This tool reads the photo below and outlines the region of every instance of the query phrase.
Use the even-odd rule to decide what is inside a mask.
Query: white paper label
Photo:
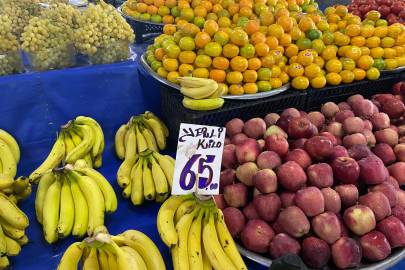
[[[173,181],[172,194],[177,195],[189,194],[193,192],[204,195],[215,195],[219,194],[219,182],[223,149],[226,130],[224,127],[216,127],[188,124],[182,123],[180,127],[174,175]]]

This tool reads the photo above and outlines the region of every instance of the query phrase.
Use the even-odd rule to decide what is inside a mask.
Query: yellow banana
[[[212,99],[219,98],[223,95],[224,95],[226,89],[224,89],[226,88],[221,86],[221,87],[218,86],[216,91],[214,93],[207,97],[207,99]]]
[[[125,146],[125,159],[128,159],[134,157],[137,153],[137,141],[135,127],[132,126],[130,130],[130,132],[128,136],[127,142]]]
[[[130,247],[126,246],[121,246],[123,247],[120,247],[123,251],[131,255],[135,260],[139,270],[148,270],[147,266],[146,266],[145,262],[138,252],[134,249]]]
[[[98,270],[99,268],[97,253],[97,248],[91,248],[90,253],[86,260],[84,264],[83,270]]]
[[[110,270],[108,262],[108,256],[106,252],[102,249],[98,249],[98,258],[99,266],[100,270]]]
[[[158,147],[160,150],[164,150],[166,147],[166,138],[162,127],[158,121],[152,118],[150,119],[146,119],[142,117],[142,123],[146,124],[151,127],[155,138],[157,142]]]
[[[130,175],[132,169],[135,163],[138,161],[139,157],[140,156],[136,155],[134,157],[126,159],[125,160],[121,165],[118,170],[117,175],[117,181],[120,187],[123,188],[127,187],[130,183],[131,182]]]
[[[76,146],[73,141],[70,137],[69,132],[65,132],[64,141],[66,149],[65,152],[67,156],[70,152],[72,152]]]
[[[110,270],[116,269],[120,269],[118,267],[117,258],[114,253],[113,253],[107,249],[102,249],[107,253],[109,266]]]
[[[12,187],[14,183],[14,179],[13,177],[9,175],[4,173],[0,173],[0,190],[6,189]]]
[[[173,266],[174,270],[180,270],[181,268],[180,269],[179,252],[179,248],[177,244],[175,247],[174,245],[174,247],[170,249],[171,255],[172,253],[172,258]]]
[[[7,250],[7,241],[5,237],[5,234],[3,232],[2,226],[0,226],[0,258],[6,254]]]
[[[203,246],[202,247],[202,256],[203,266],[203,270],[212,270],[213,268],[205,250]],[[210,209],[211,208],[206,208],[205,210],[204,219],[202,223],[202,228],[203,230],[208,223],[209,223]]]
[[[48,170],[42,175],[38,185],[36,197],[35,202],[35,208],[38,222],[41,224],[43,223],[43,211],[46,194],[50,186],[54,183],[55,179],[55,175],[53,174],[52,170]]]
[[[10,200],[6,195],[1,192],[0,193],[0,217],[1,217],[5,220],[12,226],[18,229],[24,229],[29,226],[29,221],[26,215],[12,202]]]
[[[74,132],[76,131],[71,130],[70,129],[69,134],[71,136],[73,143],[74,141],[75,146],[81,145],[79,144],[82,142],[82,138],[78,135]]]
[[[82,242],[78,242],[74,243],[68,247],[68,248],[65,252],[58,266],[57,270],[72,270],[72,269],[76,270],[79,262],[83,253],[83,249],[85,248],[86,244],[84,241]]]
[[[125,157],[125,135],[128,129],[128,125],[122,125],[118,130],[115,136],[115,147],[116,153],[119,159],[124,159]]]
[[[55,182],[50,186],[46,194],[44,203],[43,212],[43,229],[46,241],[49,243],[54,243],[58,238],[57,231],[57,227],[59,219],[60,203],[62,184],[61,176],[57,175]]]
[[[66,238],[72,231],[74,223],[75,213],[75,207],[72,195],[70,181],[64,176],[62,176],[63,183],[62,184],[61,194],[60,211],[59,220],[57,228],[58,237],[62,239]]]
[[[99,155],[99,156],[95,158],[93,165],[93,168],[96,169],[100,168],[102,164],[102,155]]]
[[[153,155],[153,157],[157,159],[158,162],[165,174],[169,187],[170,191],[172,190],[172,186],[174,174],[174,166],[169,159],[163,156],[158,153],[154,152]]]
[[[2,227],[4,235],[5,235],[15,240],[16,240],[24,236],[25,232],[25,230],[23,229],[18,229],[14,227],[5,220],[4,219],[0,217],[0,227]],[[1,247],[1,243],[0,245]]]
[[[104,226],[99,226],[95,228],[94,233],[94,235],[96,235],[100,233],[106,234],[110,234],[109,233],[106,227],[103,225]]]
[[[200,78],[194,77],[176,77],[176,78],[180,83],[181,86],[186,87],[190,87],[195,88],[202,87],[214,81],[211,79]]]
[[[75,123],[86,125],[92,128],[94,132],[95,136],[94,143],[92,149],[92,154],[95,158],[96,157],[102,153],[103,149],[102,145],[104,141],[104,135],[102,129],[98,123],[93,118],[80,116],[76,118]]]
[[[185,107],[192,110],[201,111],[214,110],[219,108],[223,106],[225,100],[221,98],[209,99],[192,99],[185,96],[182,102],[184,107]]]
[[[131,197],[132,187],[132,183],[131,183],[126,187],[125,187],[122,193],[122,196],[127,199],[129,199]]]
[[[18,144],[14,138],[8,133],[5,131],[1,129],[0,130],[0,140],[4,141],[11,149],[15,158],[17,164],[19,163],[20,157],[20,150]]]
[[[38,168],[30,175],[29,180],[30,178],[30,183],[38,184],[39,181],[42,174],[46,172],[47,170],[52,169],[58,166],[62,160],[65,154],[64,134],[62,132],[53,147],[50,154],[49,155],[39,168]]]
[[[0,160],[0,173],[3,173],[3,167],[1,162],[1,158]]]
[[[19,193],[25,190],[29,185],[29,179],[24,176],[20,176],[13,184],[13,187],[14,193]]]
[[[162,156],[169,160],[172,164],[174,167],[175,165],[176,160],[172,157],[168,155],[166,155]]]
[[[189,213],[193,210],[194,210],[196,203],[195,199],[187,199],[180,204],[177,209],[174,218],[174,223],[175,225],[178,223],[182,216]]]
[[[7,257],[5,255],[4,257],[0,257],[0,269],[9,269],[10,265],[10,263]]]
[[[221,244],[223,249],[228,257],[232,262],[236,269],[241,270],[247,270],[247,268],[241,256],[227,227],[225,223],[224,218],[222,211],[218,208],[218,214],[216,224],[216,226],[219,238]]]
[[[16,256],[20,254],[21,252],[21,246],[14,240],[6,236],[5,235],[6,243],[7,247],[6,256]]]
[[[32,192],[32,188],[30,184],[28,184],[29,186],[21,192],[20,193],[11,195],[12,196],[14,196],[17,201],[17,202],[21,202],[27,200],[30,196]]]
[[[116,255],[118,267],[118,270],[137,270],[139,269],[133,256],[125,252],[121,249],[113,242],[112,244],[106,243],[107,247],[105,248],[108,248]]]
[[[135,170],[132,177],[132,185],[131,196],[131,200],[134,205],[140,205],[142,204],[144,200],[143,187],[143,158],[140,158],[138,162],[134,165]]]
[[[151,149],[153,151],[157,152],[159,151],[156,140],[151,130],[145,128],[142,126],[140,126],[141,132],[146,141],[147,145],[147,148]]]
[[[151,112],[150,111],[146,111],[145,113],[145,117],[148,119],[153,118],[157,120],[161,125],[163,129],[165,137],[168,137],[169,135],[169,131],[167,127],[162,120]]]
[[[209,219],[209,223],[204,227],[203,232],[203,240],[204,248],[210,261],[212,265],[215,269],[232,270],[236,270],[236,269],[231,261],[227,256],[222,248],[221,244],[219,242],[214,220],[214,214],[212,210]]]
[[[90,152],[86,154],[83,158],[83,160],[85,160],[88,165],[87,167],[89,168],[93,168],[93,163],[92,158]]]
[[[4,141],[0,140],[0,159],[2,163],[3,169],[3,173],[7,174],[14,178],[16,176],[17,168],[17,163],[14,155],[11,148],[7,145]]]
[[[116,236],[112,236],[112,239],[118,244],[122,243],[136,250],[141,256],[144,260],[148,269],[154,269],[165,270],[166,268],[162,257],[158,249],[151,239],[144,234],[138,231],[133,230],[129,230],[120,235]]]
[[[162,169],[153,156],[148,157],[150,158],[151,163],[153,180],[155,184],[156,192],[161,198],[165,198],[168,194],[168,185],[166,177],[163,170]],[[162,201],[158,201],[157,199],[157,202],[164,202]]]
[[[201,237],[202,233],[202,219],[204,215],[205,210],[201,209],[199,212],[198,217],[192,222],[189,233],[188,238],[188,246],[189,266],[190,270],[203,270],[202,253]]]
[[[93,146],[95,140],[95,136],[94,132],[92,128],[86,125],[75,125],[75,127],[83,133],[83,139],[81,143],[75,147],[75,149],[71,151],[67,156],[66,154],[66,163],[70,164],[74,164],[77,160],[83,157],[90,151]]]
[[[111,185],[104,176],[97,171],[93,169],[89,168],[75,168],[75,171],[79,172],[83,174],[92,178],[97,184],[101,190],[103,195],[105,199],[105,211],[109,214],[111,214],[116,211],[117,207],[117,198],[115,192],[112,187]]]
[[[153,180],[152,173],[149,167],[148,166],[148,162],[146,158],[143,161],[143,177],[142,177],[144,189],[144,196],[146,200],[154,200],[156,197],[156,191],[155,186]]]
[[[29,241],[28,237],[25,235],[24,236],[18,239],[14,239],[21,247],[27,245]]]
[[[186,96],[190,98],[197,99],[202,99],[206,98],[211,95],[216,91],[218,87],[218,83],[214,81],[211,82],[204,86],[196,88],[188,87],[181,87],[180,92]]]
[[[89,246],[85,245],[83,249],[82,258],[81,256],[80,265],[80,269],[83,269],[84,265],[85,262],[90,254],[91,248]]]
[[[9,188],[8,188],[1,190],[1,192],[8,196],[11,196],[12,195],[14,191],[12,187],[11,187]]]
[[[138,149],[139,154],[147,149],[148,149],[148,145],[146,140],[144,136],[142,134],[139,128],[139,126],[137,123],[135,126],[136,133],[136,137]]]

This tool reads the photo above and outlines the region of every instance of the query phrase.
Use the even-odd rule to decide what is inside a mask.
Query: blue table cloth
[[[156,226],[156,217],[160,204],[145,203],[142,207],[134,207],[132,203],[121,196],[122,190],[116,182],[116,173],[121,163],[117,158],[113,147],[115,132],[123,124],[127,122],[132,115],[137,115],[149,110],[161,115],[161,106],[160,83],[149,76],[142,68],[139,62],[139,57],[146,50],[145,46],[132,46],[132,57],[128,62],[99,66],[89,66],[84,56],[79,59],[78,67],[64,70],[0,77],[0,127],[13,135],[19,143],[21,150],[21,158],[18,168],[18,176],[28,176],[45,160],[51,149],[61,125],[80,115],[92,117],[97,120],[103,129],[105,137],[105,149],[103,155],[103,164],[99,171],[109,180],[117,194],[119,204],[116,213],[106,216],[105,223],[111,234],[120,234],[126,230],[133,229],[141,231],[150,237],[158,247],[169,270],[173,269],[169,250],[160,239]],[[34,204],[37,186],[33,186],[33,195],[28,200],[18,205],[29,217],[30,225],[26,230],[26,234],[32,243],[22,249],[22,253],[16,257],[10,257],[11,264],[18,270],[51,270],[56,269],[60,260],[68,246],[77,240],[70,236],[51,245],[44,240],[41,224],[37,223]],[[249,260],[245,260],[250,270],[264,270],[267,268]],[[405,260],[391,269],[396,270],[405,269]],[[168,148],[165,153],[174,155],[174,148]]]

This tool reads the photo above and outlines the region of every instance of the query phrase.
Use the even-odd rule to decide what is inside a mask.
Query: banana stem
[[[153,151],[149,149],[146,149],[146,150],[140,153],[139,152],[139,156],[147,158],[145,157],[147,157],[153,153]]]
[[[198,194],[194,192],[193,195],[195,199],[197,202],[197,204],[206,207],[212,207],[216,206],[215,202],[212,195],[204,195]]]
[[[74,127],[75,123],[75,119],[71,119],[73,120],[69,120],[67,124],[61,126],[61,131],[63,132],[68,131]]]

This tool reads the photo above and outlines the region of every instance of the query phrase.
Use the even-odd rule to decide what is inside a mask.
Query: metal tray
[[[381,70],[380,73],[383,74],[392,74],[399,73],[403,71],[405,71],[405,66],[404,66],[391,70]]]
[[[291,87],[291,83],[289,81],[288,83],[277,89],[265,92],[262,92],[254,94],[232,95],[223,95],[222,98],[227,99],[242,100],[246,100],[257,99],[271,96],[276,95],[283,92],[287,90]],[[155,79],[173,88],[180,90],[181,86],[177,84],[171,82],[158,75],[155,71],[153,71],[147,63],[146,60],[145,54],[144,53],[141,57],[141,63],[146,72],[150,75]]]
[[[138,19],[132,17],[127,15],[121,11],[121,7],[120,7],[116,9],[118,10],[117,11],[124,17],[131,20],[142,23],[147,24],[155,25],[164,26],[167,24],[165,23],[157,23],[149,21],[146,21]],[[175,25],[176,27],[176,24],[172,24]]]
[[[372,270],[384,270],[389,268],[395,265],[403,259],[405,258],[405,247],[401,248],[395,248],[389,256],[385,260],[378,262],[366,262],[364,259],[360,264],[360,265],[353,269]],[[243,256],[256,262],[260,264],[268,267],[272,264],[272,260],[268,257],[252,252],[246,249],[239,243],[235,243],[238,249]],[[340,269],[336,267],[333,262],[330,261],[326,266],[324,266],[323,270],[337,270]]]

